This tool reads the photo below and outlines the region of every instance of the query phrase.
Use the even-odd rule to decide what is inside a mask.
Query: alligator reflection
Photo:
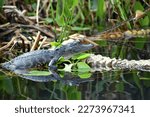
[[[63,83],[71,86],[74,85],[79,85],[81,83],[93,81],[93,79],[82,79],[78,76],[73,74],[74,73],[68,72],[64,72],[64,76],[63,77],[59,77],[61,76],[57,73],[53,71],[52,74],[46,76],[42,76],[41,74],[41,76],[37,76],[23,75],[19,75],[20,77],[30,80],[38,82],[44,82],[57,81],[57,80],[62,82]]]
[[[57,77],[51,74],[52,75],[44,76],[24,76],[23,75],[24,79],[19,77],[17,76],[11,76],[0,72],[0,99],[41,99],[63,99],[67,100],[74,99],[74,100],[81,99],[88,100],[115,99],[121,100],[122,99],[150,99],[150,83],[148,80],[144,81],[137,81],[139,79],[139,75],[144,76],[149,76],[150,74],[145,73],[139,74],[138,75],[138,76],[133,78],[129,77],[131,73],[132,72],[120,73],[122,78],[118,77],[117,71],[112,72],[108,71],[110,72],[104,72],[102,73],[98,72],[94,72],[92,75],[89,79],[82,79],[78,76],[71,73],[65,72],[65,74],[61,78],[62,74],[61,75]],[[35,78],[37,82],[32,82],[34,81]],[[27,80],[23,80],[25,79],[29,79]],[[136,81],[139,83],[134,82]]]

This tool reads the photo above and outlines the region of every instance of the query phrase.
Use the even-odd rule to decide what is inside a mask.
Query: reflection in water
[[[6,75],[2,73],[0,73],[0,99],[66,99],[68,100],[73,99],[77,100],[78,99],[82,99],[86,100],[88,99],[92,100],[111,99],[150,99],[150,82],[141,80],[143,81],[138,80],[138,76],[133,78],[132,77],[128,77],[129,76],[137,74],[137,72],[135,73],[128,72],[123,74],[119,72],[117,74],[116,70],[115,72],[106,72],[102,73],[98,72],[93,73],[90,79],[82,79],[77,76],[70,73],[65,73],[63,78],[62,78],[58,81],[54,80],[49,82],[35,82],[21,78],[16,76],[12,77]],[[119,75],[120,74],[122,74],[122,77],[126,77],[127,78],[123,80]],[[148,76],[150,74],[144,73]],[[72,86],[71,86],[67,84],[72,84]]]
[[[48,75],[41,76],[43,75],[38,76],[24,75],[19,75],[20,77],[30,80],[38,82],[44,82],[57,81],[57,80],[62,82],[63,83],[71,86],[75,85],[79,85],[81,83],[93,81],[93,80],[89,78],[87,79],[82,79],[78,76],[70,72],[63,72],[63,77],[59,77],[61,76],[57,73],[53,71],[52,74]]]

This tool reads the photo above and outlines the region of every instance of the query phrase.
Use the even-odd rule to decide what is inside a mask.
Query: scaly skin
[[[75,39],[70,39],[68,40],[63,42],[61,47],[51,50],[37,50],[30,52],[25,53],[13,59],[8,62],[2,63],[2,68],[9,70],[17,74],[24,74],[29,73],[26,71],[30,68],[32,68],[40,64],[44,64],[49,63],[49,70],[55,70],[56,67],[54,65],[61,56],[67,57],[77,53],[83,52],[89,50],[95,46],[94,44],[90,43],[82,43],[83,40],[77,40],[79,39],[73,40]]]

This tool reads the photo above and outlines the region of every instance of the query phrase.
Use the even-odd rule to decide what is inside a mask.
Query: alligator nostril
[[[7,63],[2,63],[1,66],[1,68],[8,70],[9,70],[9,64]]]

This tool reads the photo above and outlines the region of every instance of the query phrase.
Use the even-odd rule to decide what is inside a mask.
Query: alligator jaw
[[[83,52],[91,49],[95,46],[92,44],[81,44],[78,49],[78,46],[76,49],[77,49],[76,52],[78,50],[79,52]]]
[[[73,47],[74,49],[73,48],[74,53],[78,53],[82,52],[87,51],[95,47],[95,45],[91,43],[85,43],[79,42],[81,43],[77,44]]]

